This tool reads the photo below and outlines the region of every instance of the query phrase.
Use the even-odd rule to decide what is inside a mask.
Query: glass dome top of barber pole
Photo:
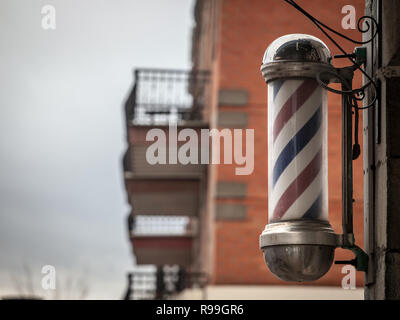
[[[281,37],[272,42],[267,49],[263,58],[263,64],[274,62],[287,62],[291,61],[304,62],[331,63],[331,55],[330,51],[324,42],[314,36],[303,34],[290,34]]]

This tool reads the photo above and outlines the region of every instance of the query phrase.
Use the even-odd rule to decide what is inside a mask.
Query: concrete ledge
[[[221,300],[363,300],[364,295],[364,291],[361,287],[353,290],[346,290],[339,287],[315,286],[285,285],[280,286],[276,285],[210,285],[203,289],[187,289],[176,298],[179,299],[198,299]]]
[[[235,182],[218,182],[217,187],[216,197],[219,198],[245,198],[247,195],[247,186],[245,183]]]
[[[248,103],[248,94],[247,90],[243,89],[223,89],[219,90],[218,98],[218,102],[219,106],[246,106]]]
[[[224,111],[220,111],[218,114],[218,127],[223,128],[246,128],[248,123],[248,114],[245,112],[236,112]]]
[[[245,205],[237,204],[217,204],[216,209],[216,220],[245,220],[247,215],[247,208]]]

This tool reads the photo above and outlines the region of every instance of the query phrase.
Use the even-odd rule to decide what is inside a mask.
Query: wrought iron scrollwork
[[[380,32],[380,27],[378,23],[373,17],[365,15],[359,18],[357,24],[357,30],[362,34],[370,32],[372,27],[372,35],[370,39],[363,41],[355,40],[347,36],[328,26],[313,16],[296,3],[294,0],[283,0],[287,3],[292,6],[306,17],[343,53],[339,58],[347,58],[352,64],[353,71],[358,70],[368,79],[367,83],[359,88],[348,90],[338,90],[328,86],[329,82],[323,81],[322,77],[325,73],[325,80],[329,75],[328,79],[335,79],[342,84],[346,84],[345,78],[338,73],[340,72],[331,72],[323,71],[317,75],[317,80],[322,87],[331,92],[338,94],[348,96],[349,105],[354,108],[355,120],[354,144],[353,151],[359,149],[358,137],[359,115],[359,111],[373,107],[374,107],[378,96],[378,88],[376,83],[372,77],[361,67],[363,63],[359,63],[355,54],[348,54],[328,32],[328,31],[355,44],[364,45],[373,41]],[[370,102],[362,107],[358,107],[358,102],[364,100],[368,88],[372,88],[372,98]]]
[[[373,24],[373,33],[370,39],[363,41],[357,41],[347,36],[328,26],[313,16],[296,3],[294,0],[283,0],[292,6],[310,20],[343,54],[343,57],[347,57],[354,67],[355,70],[360,70],[368,80],[366,84],[359,88],[348,91],[344,91],[338,90],[328,87],[328,85],[321,80],[321,75],[318,76],[317,79],[321,86],[322,86],[329,91],[339,94],[352,95],[353,107],[358,110],[366,109],[374,106],[377,99],[377,85],[370,75],[363,70],[362,66],[358,63],[353,55],[347,53],[326,30],[331,32],[336,35],[353,43],[363,45],[372,42],[379,33],[379,25],[373,17],[365,15],[359,18],[357,24],[357,28],[360,33],[369,33]],[[369,104],[363,107],[358,107],[357,102],[363,100],[365,96],[365,90],[372,86],[373,90],[373,99]],[[341,78],[337,73],[336,78],[340,80]],[[363,28],[363,21],[365,26]]]

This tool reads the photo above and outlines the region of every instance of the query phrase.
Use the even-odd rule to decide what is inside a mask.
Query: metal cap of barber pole
[[[330,268],[333,261],[335,248],[340,244],[340,236],[334,233],[328,220],[327,133],[327,93],[316,81],[316,74],[335,70],[330,62],[330,51],[322,41],[312,36],[301,34],[292,34],[278,38],[266,50],[261,68],[261,72],[268,85],[268,198],[269,222],[260,236],[260,246],[263,251],[266,263],[271,271],[279,278],[286,281],[311,281],[321,278]]]
[[[322,71],[326,71],[335,72],[334,68],[331,63],[331,55],[327,46],[320,40],[313,36],[302,34],[290,34],[281,37],[272,42],[265,52],[262,63],[261,70],[263,76],[266,82],[279,78],[298,77],[306,77],[315,78],[318,73]]]

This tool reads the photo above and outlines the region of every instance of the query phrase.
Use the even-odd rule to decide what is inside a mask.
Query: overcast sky
[[[89,287],[89,298],[120,299],[126,287],[126,273],[134,266],[126,231],[126,218],[129,211],[123,186],[121,159],[126,146],[122,108],[131,87],[134,67],[190,68],[190,31],[193,25],[193,0],[0,0],[0,257],[0,296],[28,291],[30,278],[36,293],[47,296],[40,288],[42,265],[52,265],[56,267],[60,298],[77,298],[82,286]],[[43,30],[41,9],[45,5],[53,5],[56,10],[56,30]]]

